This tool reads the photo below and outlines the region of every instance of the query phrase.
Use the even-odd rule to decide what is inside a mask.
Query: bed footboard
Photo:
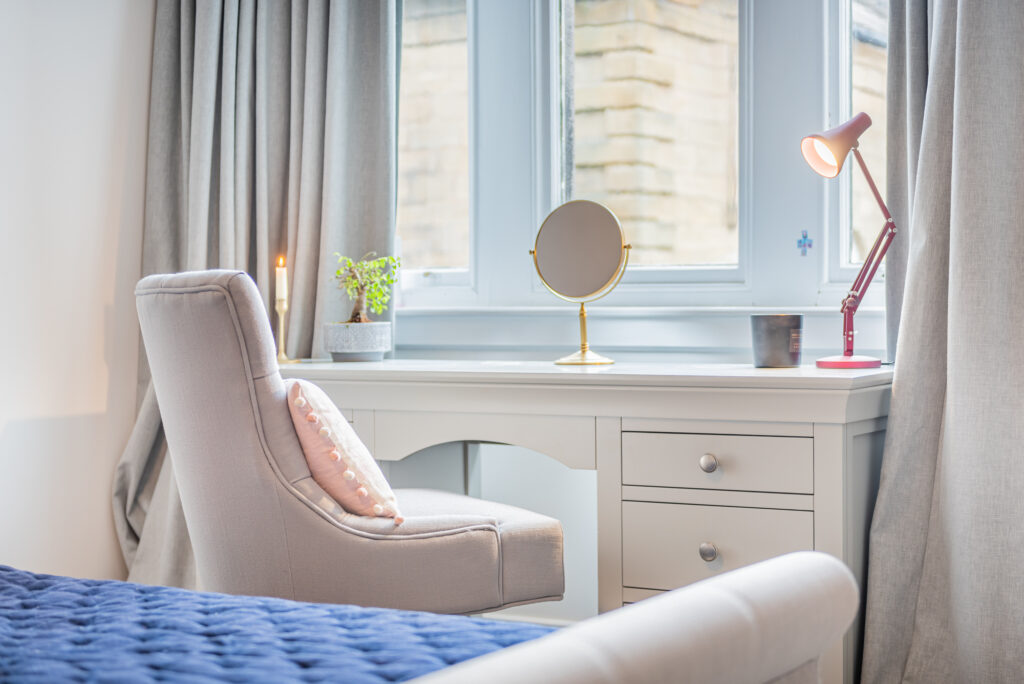
[[[850,570],[838,559],[816,551],[788,554],[676,590],[568,627],[545,637],[456,665],[416,680],[423,684],[536,684],[564,684],[690,682],[730,684],[772,682],[820,682],[818,663],[823,653],[843,635],[859,607],[858,588]]]

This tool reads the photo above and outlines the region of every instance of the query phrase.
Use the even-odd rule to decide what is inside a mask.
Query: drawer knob
[[[718,549],[712,542],[702,542],[699,547],[699,553],[701,558],[706,562],[712,562],[718,558]]]
[[[716,471],[719,465],[717,458],[712,453],[704,453],[699,460],[699,468],[706,473],[712,473]]]

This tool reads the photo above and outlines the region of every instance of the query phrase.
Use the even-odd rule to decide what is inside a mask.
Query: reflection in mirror
[[[590,350],[587,339],[585,302],[596,300],[606,295],[619,283],[626,267],[630,246],[625,242],[620,223],[614,214],[605,206],[588,200],[573,200],[555,209],[544,221],[539,231],[531,254],[542,282],[552,293],[565,300],[580,303],[581,350],[554,362],[565,365],[592,365],[609,364],[613,361]]]
[[[555,210],[542,225],[536,240],[537,269],[545,284],[560,296],[573,300],[594,298],[616,279],[622,265],[623,245],[622,232],[616,217],[605,206],[589,201],[575,201],[563,205]]]

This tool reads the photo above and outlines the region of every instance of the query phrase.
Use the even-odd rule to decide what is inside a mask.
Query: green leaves
[[[379,314],[386,310],[391,294],[390,286],[397,282],[397,273],[400,266],[400,258],[389,256],[376,258],[376,252],[369,252],[358,261],[354,262],[351,258],[335,253],[338,258],[338,268],[334,276],[339,282],[339,288],[344,289],[349,297],[357,303],[357,311],[353,312],[353,318],[357,321],[356,314],[362,314],[361,319],[366,321],[365,308],[370,309],[374,314]]]

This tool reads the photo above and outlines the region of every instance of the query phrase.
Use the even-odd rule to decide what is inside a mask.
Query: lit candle
[[[285,265],[285,257],[283,256],[279,256],[278,263],[276,270],[276,299],[281,300],[286,300],[288,296],[287,273],[287,269]]]

